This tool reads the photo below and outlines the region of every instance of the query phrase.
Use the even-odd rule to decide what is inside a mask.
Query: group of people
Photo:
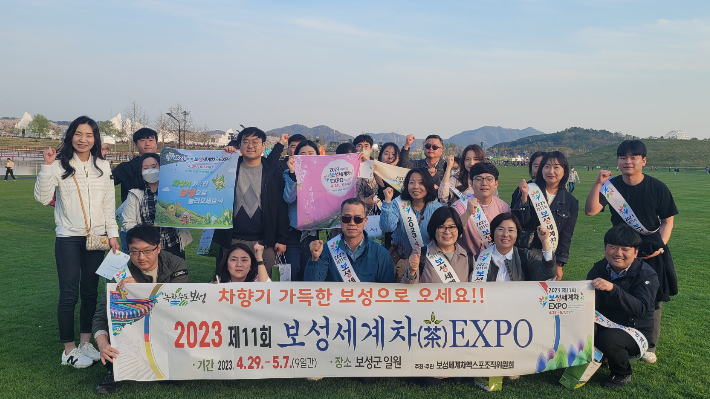
[[[382,144],[377,158],[380,162],[409,169],[399,191],[378,176],[357,179],[357,196],[341,202],[340,228],[328,232],[328,238],[338,245],[325,245],[318,232],[297,229],[295,155],[319,155],[318,146],[301,135],[283,136],[266,157],[266,134],[255,126],[244,129],[224,150],[239,155],[233,206],[233,228],[216,230],[212,239],[222,247],[215,266],[213,283],[270,281],[268,271],[281,259],[290,264],[293,281],[369,282],[414,284],[425,283],[527,281],[561,280],[569,257],[580,202],[566,189],[573,172],[563,152],[537,152],[529,159],[530,180],[520,181],[509,204],[498,196],[499,170],[486,160],[484,150],[476,145],[467,146],[459,159],[443,157],[444,139],[433,134],[424,141],[424,160],[409,160],[409,149],[415,137],[410,135],[401,149],[394,143]],[[184,249],[193,240],[188,230],[154,227],[160,164],[156,131],[142,127],[132,136],[140,155],[110,170],[95,120],[81,116],[71,123],[58,149],[48,148],[35,187],[35,199],[46,205],[55,200],[56,233],[55,254],[60,286],[58,317],[63,364],[81,368],[100,360],[108,366],[108,375],[96,392],[109,393],[116,389],[110,364],[119,354],[110,344],[104,298],[97,309],[98,268],[107,250],[129,253],[131,277],[122,284],[188,282]],[[643,173],[647,152],[641,140],[627,140],[617,150],[620,175],[615,177],[608,170],[601,170],[586,200],[585,213],[593,217],[610,204],[612,227],[605,236],[605,258],[593,266],[588,276],[597,292],[596,308],[614,322],[641,331],[648,340],[648,351],[643,354],[623,330],[597,328],[595,344],[604,353],[612,373],[604,385],[611,387],[623,386],[630,378],[629,356],[641,355],[649,363],[655,362],[662,304],[677,293],[677,281],[668,245],[677,209],[665,184]],[[336,154],[359,153],[362,162],[371,159],[374,139],[361,135],[337,147]],[[619,192],[635,219],[617,213],[616,202],[602,193],[610,187]],[[372,214],[380,214],[381,244],[369,237],[364,227]],[[80,339],[77,347],[74,330],[74,309],[80,296]],[[114,185],[121,185],[122,206],[115,210]],[[478,257],[484,250],[491,253],[491,257]],[[98,345],[98,351],[90,342],[92,335]]]

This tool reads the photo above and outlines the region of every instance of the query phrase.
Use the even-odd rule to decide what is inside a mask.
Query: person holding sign
[[[653,334],[655,302],[659,284],[656,272],[645,262],[637,257],[642,240],[638,233],[627,224],[617,224],[604,235],[605,252],[604,259],[594,264],[587,276],[587,280],[592,280],[592,285],[596,290],[596,311],[605,318],[616,324],[596,325],[594,344],[604,355],[608,362],[611,373],[602,386],[612,388],[622,387],[630,381],[632,372],[630,357],[640,358],[644,353]]]
[[[458,213],[450,207],[443,206],[434,211],[427,227],[429,236],[434,238],[423,250],[421,254],[415,253],[409,257],[407,271],[400,283],[412,284],[423,283],[440,283],[463,282],[469,281],[469,276],[474,265],[473,255],[456,242],[461,236],[463,229]]]
[[[297,184],[294,165],[294,159],[292,155],[287,162],[288,169],[284,172],[285,188],[283,194],[283,198],[288,205],[288,214],[290,227],[289,238],[285,254],[287,263],[291,264],[291,281],[303,281],[304,270],[310,256],[310,252],[309,247],[310,243],[318,238],[317,230],[306,230],[302,231],[297,228],[297,212],[298,208],[297,201]],[[318,155],[318,146],[313,142],[309,140],[301,142],[295,150],[294,155]]]
[[[227,254],[220,264],[221,273],[216,276],[220,278],[215,282],[227,283],[230,282],[271,282],[263,258],[264,246],[257,243],[254,244],[253,251],[246,245],[242,243],[238,243],[227,250]]]
[[[395,273],[399,282],[408,264],[407,259],[412,253],[414,248],[420,249],[428,245],[430,238],[427,232],[427,227],[432,214],[437,209],[443,205],[436,201],[437,194],[431,174],[425,168],[417,168],[409,171],[404,179],[402,193],[397,200],[393,201],[393,189],[389,188],[384,191],[385,197],[382,207],[380,225],[382,232],[393,232],[392,243],[390,251],[395,267]]]
[[[378,161],[389,165],[397,166],[401,166],[408,163],[408,153],[404,155],[404,151],[400,152],[399,148],[394,142],[388,142],[383,144],[378,155]],[[380,199],[385,198],[384,191],[387,188],[392,187],[389,183],[385,181],[375,172],[374,177],[378,185],[377,190],[378,190],[377,195]],[[392,238],[392,232],[387,232],[383,234],[383,244],[385,248],[390,249]],[[414,135],[407,135],[406,142],[410,145],[414,140]],[[396,199],[399,195],[399,191],[395,190],[393,192],[393,199]],[[376,164],[373,169],[376,169]]]
[[[476,254],[489,247],[493,243],[489,221],[499,214],[510,212],[510,207],[494,193],[497,191],[499,173],[494,164],[487,162],[478,162],[471,167],[469,174],[471,178],[473,193],[472,199],[470,194],[453,202],[452,206],[461,216],[464,226],[460,243],[466,251]]]
[[[474,144],[466,147],[463,151],[461,157],[463,161],[463,167],[460,167],[458,173],[451,177],[451,171],[455,162],[453,154],[448,157],[447,165],[447,169],[444,175],[441,186],[439,189],[439,198],[445,203],[449,201],[450,195],[452,191],[458,200],[463,197],[458,194],[473,194],[473,189],[472,178],[469,174],[471,167],[477,163],[485,161],[485,154],[483,150],[480,146]],[[451,186],[455,190],[450,190]]]
[[[130,189],[123,211],[123,228],[127,231],[139,224],[155,225],[156,207],[159,183],[160,155],[153,153],[146,153],[139,158],[144,184],[143,189]],[[184,248],[192,242],[192,237],[189,229],[179,229],[168,227],[159,227],[161,239],[161,248],[165,251],[185,259]]]
[[[340,219],[343,233],[328,241],[325,249],[323,240],[316,240],[310,243],[311,258],[307,263],[304,275],[304,281],[364,282],[393,283],[395,279],[392,261],[384,248],[369,238],[364,230],[367,220],[364,202],[357,198],[351,198],[344,201],[341,205],[341,214]]]
[[[569,254],[572,238],[578,215],[579,201],[565,189],[569,177],[570,169],[566,156],[557,150],[546,154],[542,159],[534,183],[527,183],[524,179],[518,186],[522,194],[512,205],[512,211],[520,220],[523,228],[526,232],[534,230],[542,224],[550,230],[550,244],[556,256],[557,266],[556,280],[561,280],[563,275],[563,267],[569,260]],[[542,243],[531,234],[518,242],[519,247],[526,247],[533,250],[541,256]]]
[[[641,140],[626,140],[617,147],[618,167],[622,174],[612,178],[612,173],[607,170],[601,170],[586,200],[585,213],[590,216],[594,216],[603,210],[607,204],[612,208],[611,217],[612,225],[627,224],[639,233],[643,242],[639,248],[639,256],[655,270],[660,284],[655,301],[654,328],[649,347],[642,360],[653,364],[656,360],[656,345],[660,332],[660,322],[663,302],[669,301],[670,297],[678,293],[677,277],[670,251],[667,244],[671,236],[675,215],[679,214],[671,193],[664,183],[643,173],[643,168],[646,164],[647,149]]]
[[[543,281],[552,278],[555,274],[555,256],[549,242],[549,230],[541,225],[537,227],[537,236],[543,247],[542,258],[532,251],[525,248],[519,248],[515,247],[516,240],[521,231],[520,221],[511,213],[503,213],[496,216],[491,222],[491,228],[493,232],[494,245],[486,249],[476,256],[476,264],[470,278],[470,282],[531,281]]]
[[[118,286],[119,290],[127,283],[187,283],[189,279],[187,267],[184,260],[170,253],[161,250],[160,233],[156,227],[146,224],[142,224],[134,227],[127,232],[127,241],[129,249],[130,260],[128,264],[130,275],[119,282]],[[94,337],[99,347],[101,362],[107,367],[107,374],[102,383],[97,386],[94,393],[101,394],[112,394],[121,383],[114,380],[113,367],[113,361],[120,355],[119,351],[112,347],[109,334],[110,328],[107,313],[107,299],[105,293],[101,299],[94,315],[92,329]],[[116,283],[113,279],[110,283]]]
[[[57,313],[60,341],[65,345],[60,364],[82,369],[99,360],[99,353],[90,342],[91,336],[91,320],[96,309],[97,291],[99,277],[96,273],[109,247],[114,253],[120,249],[117,238],[119,234],[115,216],[115,191],[111,176],[110,164],[101,156],[101,140],[98,126],[94,120],[83,115],[71,123],[58,150],[49,147],[43,154],[44,161],[34,187],[34,198],[44,205],[49,205],[56,192],[56,203],[54,209],[54,218],[56,225],[55,255],[59,284],[59,298]],[[80,345],[76,347],[74,318],[76,305],[80,297]]]

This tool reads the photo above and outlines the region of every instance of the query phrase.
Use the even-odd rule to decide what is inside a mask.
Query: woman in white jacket
[[[114,218],[115,206],[115,191],[111,176],[110,164],[102,157],[99,129],[95,121],[88,117],[82,116],[73,121],[68,128],[64,139],[57,150],[50,148],[43,152],[44,162],[38,175],[34,190],[35,199],[44,205],[49,205],[56,191],[56,201],[54,212],[56,227],[55,253],[60,291],[57,315],[61,342],[65,349],[62,355],[62,364],[84,369],[100,358],[100,354],[90,342],[93,318],[96,307],[99,276],[95,273],[103,260],[105,252],[99,250],[87,251],[86,246],[87,234],[107,235],[110,246],[115,253],[120,247],[118,241],[118,227]],[[80,295],[81,299],[80,312],[80,345],[76,347],[74,331],[74,311]]]
[[[128,194],[124,207],[122,215],[123,221],[123,227],[127,231],[139,224],[147,224],[154,225],[156,211],[157,195],[159,184],[160,156],[154,153],[146,153],[141,156],[139,160],[141,167],[142,177],[145,184],[144,189],[131,189]],[[166,251],[185,259],[185,255],[184,248],[193,241],[189,229],[179,229],[167,227],[159,227],[160,234],[161,248]]]

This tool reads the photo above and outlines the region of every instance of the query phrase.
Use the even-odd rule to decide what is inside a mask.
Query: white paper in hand
[[[126,265],[115,273],[113,277],[117,284],[118,283],[119,283],[124,279],[132,276],[130,272],[127,263]]]
[[[380,215],[369,215],[365,228],[365,230],[368,234],[369,237],[378,237],[382,236],[382,232],[380,226]]]
[[[108,251],[108,255],[104,259],[100,266],[95,273],[107,279],[114,279],[119,271],[123,269],[127,269],[127,264],[130,259],[129,255],[118,251],[114,254],[112,251]],[[130,272],[128,275],[130,276]]]
[[[205,229],[202,234],[200,240],[197,251],[197,255],[204,255],[208,254],[213,239],[214,229]]]
[[[370,160],[361,163],[359,170],[358,178],[365,178],[369,179],[374,177],[374,160]]]

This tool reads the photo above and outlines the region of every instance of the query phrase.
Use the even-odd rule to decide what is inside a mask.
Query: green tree
[[[36,114],[33,119],[28,125],[28,130],[34,132],[39,138],[43,138],[47,136],[51,130],[51,123],[46,117],[41,114]]]

